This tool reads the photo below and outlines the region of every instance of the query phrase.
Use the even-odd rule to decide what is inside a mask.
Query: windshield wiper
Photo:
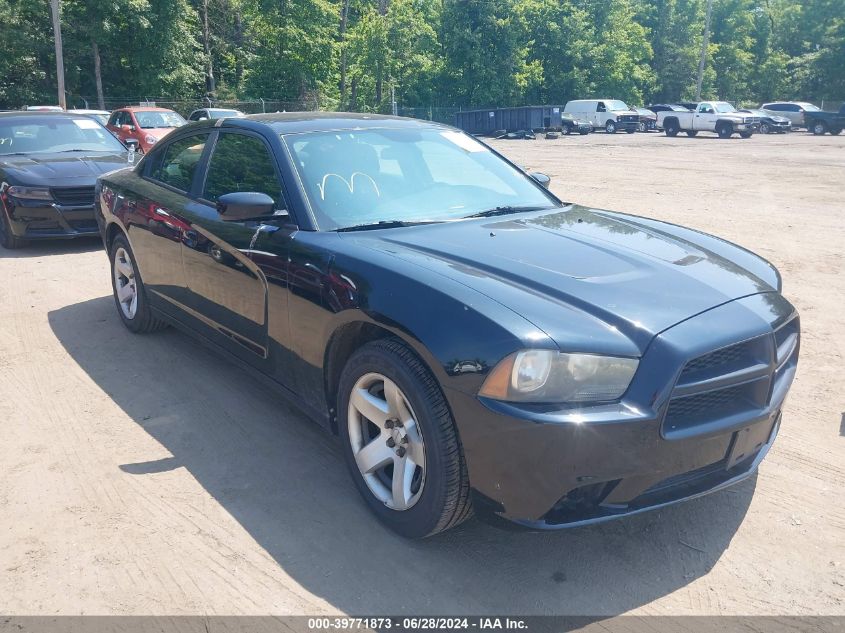
[[[371,230],[387,228],[395,228],[413,226],[437,223],[439,221],[434,221],[430,220],[426,221],[385,220],[372,223],[367,223],[345,227],[338,228],[336,232],[343,232],[365,230]]]
[[[554,207],[537,206],[527,205],[522,206],[504,205],[472,214],[464,217],[467,218],[490,217],[516,213],[549,209]]]

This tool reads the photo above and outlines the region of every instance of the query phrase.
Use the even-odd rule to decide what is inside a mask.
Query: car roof
[[[5,112],[0,112],[0,118],[6,119],[15,117],[26,118],[51,117],[56,117],[73,118],[80,115],[62,111],[7,111]]]
[[[222,119],[224,126],[249,127],[250,121],[268,125],[277,133],[282,134],[322,131],[389,128],[414,128],[437,127],[445,129],[452,129],[451,127],[435,122],[402,117],[366,113],[322,112],[299,112],[273,113],[250,115],[240,118]],[[214,126],[215,121],[203,123]]]
[[[167,108],[156,107],[150,106],[125,106],[117,109],[118,110],[122,110],[134,112],[149,111],[172,112],[174,110]]]
[[[87,109],[72,109],[67,111],[68,113],[81,114],[110,114],[110,111],[105,110]]]

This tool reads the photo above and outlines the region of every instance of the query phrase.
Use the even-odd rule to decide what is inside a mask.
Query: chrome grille
[[[58,204],[68,206],[93,206],[95,197],[94,186],[87,186],[85,187],[59,187],[51,189],[51,193]]]
[[[708,424],[718,424],[733,416],[740,420],[762,414],[772,400],[781,396],[791,380],[797,360],[800,334],[799,323],[797,317],[777,328],[773,333],[717,349],[692,359],[686,363],[680,374],[665,410],[662,427],[664,438],[681,437],[705,431]]]

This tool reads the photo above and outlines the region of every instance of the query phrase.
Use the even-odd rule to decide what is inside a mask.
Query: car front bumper
[[[649,510],[722,489],[752,475],[770,448],[779,430],[782,406],[795,372],[798,350],[798,321],[793,308],[779,295],[770,293],[728,303],[667,330],[653,340],[625,397],[618,403],[567,409],[546,405],[514,405],[455,392],[447,392],[463,443],[477,515],[487,520],[534,529],[556,529],[604,521]],[[691,362],[745,346],[758,360],[771,351],[771,363],[753,361],[737,375],[733,368],[707,386],[680,382]],[[775,354],[786,331],[795,345],[782,352],[789,356],[781,361]],[[724,323],[727,334],[714,333],[714,324]],[[701,403],[698,411],[691,406],[692,401]]]
[[[9,198],[5,200],[5,211],[9,219],[12,234],[19,238],[28,240],[51,239],[63,239],[99,235],[99,231],[95,218],[93,205],[65,205],[35,201],[22,201]]]
[[[616,125],[617,129],[627,131],[632,130],[636,131],[639,127],[640,120],[630,121],[625,121],[617,120]]]

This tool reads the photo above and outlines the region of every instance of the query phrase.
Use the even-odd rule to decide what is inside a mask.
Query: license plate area
[[[772,437],[775,423],[777,416],[774,415],[768,419],[753,424],[736,431],[730,448],[728,454],[726,469],[729,470],[744,460],[757,453],[763,446],[769,442]]]

